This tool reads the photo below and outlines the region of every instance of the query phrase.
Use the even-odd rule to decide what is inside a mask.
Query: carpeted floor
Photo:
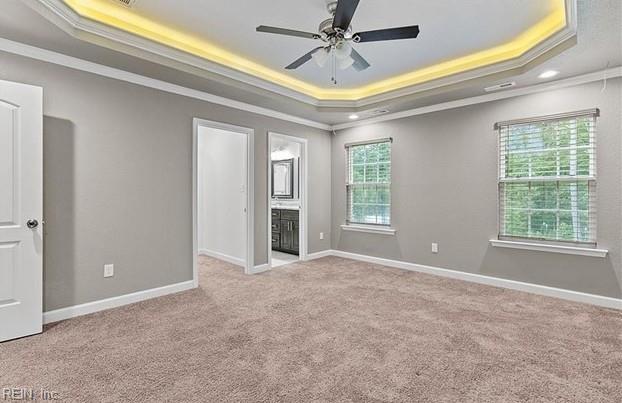
[[[49,325],[41,335],[0,344],[0,387],[15,386],[57,391],[64,401],[99,402],[190,401],[194,402],[261,401],[369,401],[516,402],[530,401],[589,402],[622,402],[622,312],[389,268],[332,257],[288,265],[260,275],[246,277],[235,266],[202,256],[198,289]]]

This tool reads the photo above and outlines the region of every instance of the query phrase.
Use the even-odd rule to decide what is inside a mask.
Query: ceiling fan
[[[325,66],[331,58],[333,75],[332,80],[336,85],[336,68],[346,69],[352,66],[356,71],[363,71],[371,66],[352,46],[350,42],[359,43],[416,38],[420,32],[418,25],[368,31],[353,33],[351,22],[360,0],[328,0],[327,8],[332,17],[320,23],[318,33],[314,33],[262,25],[256,28],[257,32],[277,34],[324,41],[324,45],[315,48],[284,68],[290,70],[296,69],[312,59],[321,67]]]

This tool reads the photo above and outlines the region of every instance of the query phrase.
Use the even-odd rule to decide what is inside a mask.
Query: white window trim
[[[345,231],[352,231],[372,233],[378,233],[394,235],[396,230],[391,227],[392,215],[392,207],[393,203],[391,194],[391,199],[389,205],[389,224],[371,224],[355,222],[350,222],[348,213],[346,210],[346,223],[341,226]],[[349,158],[349,147],[371,144],[377,144],[387,142],[390,144],[390,158],[389,162],[391,166],[391,180],[393,167],[392,154],[393,148],[392,146],[393,140],[392,136],[391,137],[383,138],[352,142],[344,144],[346,167],[346,197],[348,197],[348,187],[354,185],[366,185],[350,183],[351,172],[349,170],[350,163]],[[392,180],[388,183],[390,192],[392,189]]]
[[[583,247],[573,246],[559,245],[547,243],[539,243],[516,241],[512,241],[495,239],[491,239],[490,244],[495,247],[508,248],[526,250],[548,252],[594,257],[605,258],[608,253],[608,249],[603,249]]]
[[[394,228],[386,226],[378,225],[349,224],[342,224],[340,229],[347,231],[359,232],[368,233],[390,235],[395,235],[396,231]]]
[[[568,246],[555,244],[556,240],[547,240],[542,243],[529,242],[532,240],[524,237],[525,241],[514,241],[502,240],[500,234],[497,239],[490,239],[491,246],[528,250],[541,251],[605,258],[608,253],[608,249],[600,249],[595,246],[593,247]],[[497,134],[500,127],[510,125],[576,117],[587,115],[592,115],[596,118],[600,117],[600,108],[591,109],[559,114],[500,122],[494,123],[494,129]],[[595,171],[586,176],[576,176],[572,178],[550,177],[539,178],[539,180],[586,180],[596,182],[596,164],[594,160],[590,164]],[[518,181],[522,179],[505,178],[505,164],[498,165],[498,184]],[[499,216],[500,203],[498,195],[498,210],[497,212],[499,233],[503,224]],[[597,149],[594,145],[594,153]],[[591,158],[597,158],[594,154]],[[500,153],[499,147],[497,152]]]

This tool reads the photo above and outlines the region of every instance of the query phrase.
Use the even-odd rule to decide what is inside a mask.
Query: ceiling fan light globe
[[[339,44],[335,47],[335,56],[339,59],[345,59],[350,58],[351,52],[352,54],[352,49],[351,45],[347,42],[344,41]]]
[[[313,53],[312,57],[313,59],[319,67],[324,67],[326,64],[329,58],[329,54],[327,50],[325,49],[319,49],[319,50],[314,53]]]
[[[354,60],[352,57],[348,56],[348,57],[340,59],[338,59],[338,65],[341,70],[344,70],[352,66],[354,62]]]

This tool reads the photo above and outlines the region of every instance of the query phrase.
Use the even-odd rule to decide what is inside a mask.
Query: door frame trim
[[[272,270],[272,225],[271,204],[272,200],[271,195],[272,188],[271,161],[272,138],[278,138],[294,142],[301,144],[301,157],[303,162],[299,168],[300,181],[299,186],[300,186],[299,193],[301,193],[300,202],[299,248],[299,261],[303,261],[307,260],[308,250],[308,236],[307,232],[308,222],[308,140],[304,138],[288,135],[272,131],[268,131],[267,161],[267,181],[268,185],[267,190],[267,245],[268,269]]]
[[[193,280],[195,287],[198,287],[198,257],[199,253],[198,242],[198,141],[199,127],[205,127],[223,130],[246,135],[247,157],[246,188],[246,259],[244,267],[245,274],[252,274],[254,270],[254,158],[254,129],[234,125],[222,122],[218,122],[194,117],[193,123],[192,166],[192,218],[193,260]]]

